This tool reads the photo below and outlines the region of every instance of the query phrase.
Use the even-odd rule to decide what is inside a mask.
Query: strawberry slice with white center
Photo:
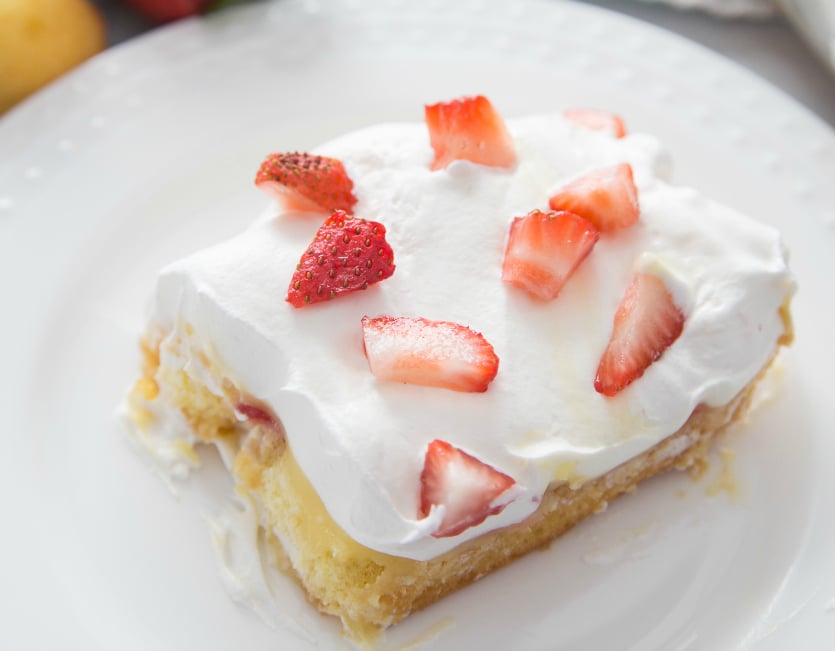
[[[641,376],[650,365],[660,358],[667,348],[680,336],[685,321],[685,317],[662,279],[652,273],[635,273],[615,314],[613,330],[609,343],[600,360],[593,387],[600,393],[610,397],[615,395]]]
[[[492,505],[496,499],[516,483],[511,477],[482,462],[476,458],[442,440],[434,440],[428,445],[421,477],[421,488],[419,517],[424,518],[428,516],[433,506],[443,506],[445,510],[441,524],[432,535],[437,538],[457,535],[468,528],[480,524],[489,516],[499,513],[507,504]]]
[[[391,276],[395,269],[392,249],[386,240],[386,229],[383,224],[353,217],[337,209],[318,230],[313,240],[301,257],[289,285],[286,300],[296,308],[332,299],[342,294],[367,289],[371,284],[379,282]]]
[[[425,106],[425,119],[429,130],[430,142],[436,154],[430,169],[435,170],[446,168],[453,160],[466,160],[482,165],[508,168],[516,164],[516,155],[513,141],[502,117],[495,109],[486,97],[480,95]]]
[[[599,238],[599,231],[586,220],[570,212],[533,210],[525,217],[516,217],[511,224],[502,270],[502,280],[525,290],[533,296],[543,300],[555,299],[567,280],[590,252]]]
[[[307,212],[329,213],[335,210],[351,212],[357,200],[353,193],[353,183],[347,174],[341,161],[331,158],[305,153],[271,153],[261,164],[255,180],[255,185],[280,202],[288,210]]]
[[[366,316],[362,320],[364,348],[371,372],[379,380],[442,388],[463,392],[485,392],[497,373],[499,360],[493,348],[481,334],[457,323],[445,321],[433,321],[423,318],[381,316],[373,318]]]
[[[621,117],[613,113],[595,109],[590,109],[576,108],[563,111],[563,117],[572,122],[585,128],[610,134],[617,138],[623,138],[627,133],[625,123]]]
[[[589,221],[600,231],[608,231],[629,226],[637,222],[640,212],[638,198],[638,192],[633,179],[633,172],[630,164],[624,163],[615,166],[598,169],[571,181],[550,198],[549,204],[552,209],[569,211],[579,215]]]

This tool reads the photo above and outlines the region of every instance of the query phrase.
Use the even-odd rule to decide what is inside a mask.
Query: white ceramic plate
[[[801,286],[794,305],[798,338],[785,359],[776,396],[723,443],[736,451],[736,494],[706,495],[722,464],[700,483],[678,473],[655,480],[561,540],[427,610],[393,631],[383,649],[427,637],[421,649],[825,649],[835,640],[835,401],[832,394],[834,312],[830,285],[835,276],[835,136],[794,103],[725,61],[668,34],[600,10],[564,2],[333,2],[325,6],[288,0],[179,24],[109,51],[0,120],[0,261],[3,422],[0,647],[82,649],[345,649],[332,620],[317,617],[296,594],[294,605],[316,644],[266,625],[223,593],[205,523],[189,503],[177,502],[128,445],[113,413],[137,367],[136,341],[156,272],[163,263],[240,230],[265,203],[251,181],[262,155],[273,149],[306,148],[348,129],[380,121],[422,118],[422,103],[477,92],[487,93],[506,116],[592,105],[620,111],[634,130],[650,130],[668,142],[677,162],[677,179],[782,229]]]

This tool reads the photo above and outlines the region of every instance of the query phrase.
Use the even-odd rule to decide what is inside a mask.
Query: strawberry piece
[[[386,230],[382,224],[353,217],[337,209],[318,230],[313,241],[300,259],[289,285],[286,301],[297,307],[331,299],[343,293],[366,289],[369,285],[380,281],[392,275],[395,269],[392,249],[385,238]]]
[[[480,95],[425,106],[425,118],[435,156],[431,169],[435,170],[445,168],[454,160],[467,160],[481,165],[501,167],[512,167],[517,160],[512,139],[503,119],[486,97]]]
[[[197,14],[205,9],[209,3],[209,0],[127,0],[125,1],[144,15],[154,21],[161,23],[173,21],[178,19]]]
[[[445,511],[441,524],[432,535],[437,538],[457,535],[468,528],[480,524],[489,516],[499,513],[507,504],[492,506],[493,501],[516,483],[512,478],[442,440],[434,440],[428,445],[421,477],[421,489],[419,515],[422,519],[429,514],[432,506],[445,506]]]
[[[259,406],[255,404],[244,402],[238,402],[235,406],[235,411],[251,423],[264,425],[272,429],[279,430],[278,420],[272,414],[268,408]]]
[[[341,161],[332,158],[304,153],[271,153],[261,164],[255,180],[255,185],[282,203],[286,209],[310,212],[330,212],[334,210],[351,211],[358,200],[352,193],[353,183],[347,174]]]
[[[511,225],[502,271],[502,280],[523,289],[539,299],[550,300],[556,298],[565,283],[590,252],[599,238],[599,232],[593,225],[581,217],[569,212],[545,212],[533,209],[527,216],[515,218]]]
[[[586,128],[597,131],[606,132],[617,138],[623,138],[627,133],[624,121],[621,117],[613,113],[608,112],[595,109],[568,109],[563,112],[563,117],[572,122]]]
[[[464,392],[484,392],[497,373],[499,360],[492,347],[481,334],[457,323],[444,321],[432,321],[422,318],[396,317],[384,316],[373,318],[366,316],[362,319],[364,348],[371,372],[378,380],[444,388]]]
[[[615,166],[595,170],[570,182],[549,199],[549,206],[555,210],[564,210],[576,213],[590,222],[602,232],[630,226],[638,220],[640,210],[637,189],[634,183],[632,169],[629,164],[624,163]]]
[[[662,279],[649,273],[635,273],[615,314],[613,331],[607,347],[600,360],[594,385],[598,392],[607,396],[614,396],[643,374],[681,334],[685,318]]]

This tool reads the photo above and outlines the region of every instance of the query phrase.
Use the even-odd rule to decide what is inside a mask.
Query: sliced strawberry
[[[162,23],[175,20],[196,14],[204,10],[209,3],[209,0],[127,0],[125,1],[144,15],[154,21]]]
[[[556,298],[566,281],[591,251],[599,237],[599,232],[593,225],[581,217],[569,212],[564,212],[532,210],[527,216],[514,219],[511,225],[502,271],[502,280],[523,289],[539,299],[550,300]]]
[[[278,421],[267,407],[260,406],[249,402],[238,402],[235,406],[235,411],[251,423],[264,425],[273,429],[279,430]]]
[[[492,347],[482,335],[461,324],[444,321],[432,321],[422,318],[396,317],[384,316],[373,318],[367,316],[362,319],[364,347],[371,371],[378,380],[444,388],[464,392],[484,392],[497,373],[499,360]]]
[[[590,222],[601,231],[607,231],[629,226],[637,221],[639,216],[639,206],[637,189],[634,183],[632,169],[629,164],[624,163],[615,166],[599,169],[573,180],[558,191],[549,201],[550,207],[555,210],[564,210],[576,213]]]
[[[445,511],[441,524],[432,535],[439,538],[457,535],[466,529],[481,523],[489,516],[499,513],[507,504],[492,506],[495,499],[516,483],[512,478],[444,441],[434,440],[428,445],[421,477],[421,495],[419,517],[423,518],[429,515],[432,506],[445,506]]]
[[[481,165],[501,167],[512,167],[517,160],[512,139],[503,119],[486,97],[480,95],[425,106],[425,118],[429,130],[430,142],[435,152],[435,157],[431,166],[432,170],[446,168],[453,160],[467,160]]]
[[[284,204],[287,210],[326,212],[337,210],[351,211],[358,200],[352,193],[353,183],[347,174],[341,161],[331,158],[303,153],[271,153],[261,165],[255,179],[255,185]]]
[[[627,133],[624,121],[621,117],[613,113],[608,112],[595,109],[568,109],[563,112],[563,117],[574,123],[589,129],[609,133],[617,138],[623,138]]]
[[[297,307],[331,299],[343,293],[366,289],[369,285],[380,281],[392,275],[395,269],[392,250],[385,238],[386,230],[382,224],[353,217],[338,209],[318,230],[313,241],[300,259],[290,283],[286,300]]]
[[[595,390],[607,396],[614,396],[645,372],[681,334],[685,318],[662,279],[649,273],[635,273],[615,314],[613,330],[609,343],[600,360],[594,384]]]

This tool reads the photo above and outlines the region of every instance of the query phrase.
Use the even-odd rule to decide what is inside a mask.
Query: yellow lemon
[[[101,50],[105,45],[105,32],[104,23],[98,11],[86,0],[0,0],[0,113],[64,72]]]

